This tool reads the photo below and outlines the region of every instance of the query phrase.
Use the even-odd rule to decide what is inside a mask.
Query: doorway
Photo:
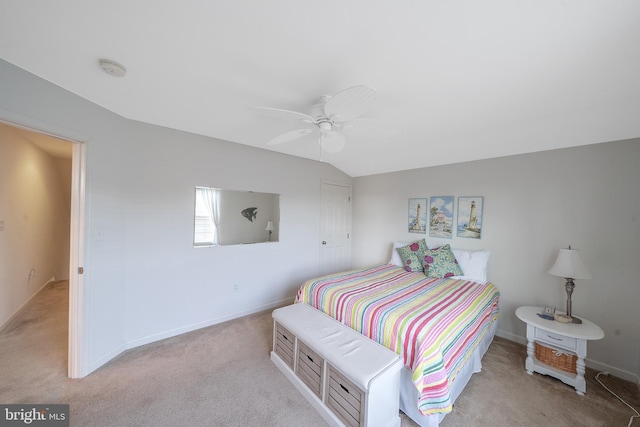
[[[68,188],[70,195],[69,218],[69,233],[68,260],[69,288],[68,363],[67,375],[71,378],[82,378],[81,354],[82,298],[82,277],[84,214],[85,180],[85,138],[65,130],[57,129],[49,124],[0,109],[0,126],[8,126],[24,137],[28,141],[53,157],[64,155],[69,155],[71,160],[70,181]],[[66,151],[68,154],[60,154]]]

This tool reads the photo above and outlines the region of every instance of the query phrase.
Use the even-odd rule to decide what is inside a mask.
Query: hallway
[[[61,396],[63,385],[67,379],[68,325],[68,299],[69,285],[67,280],[61,280],[49,284],[32,299],[21,313],[6,326],[0,333],[0,403],[59,403],[49,401],[52,396]]]

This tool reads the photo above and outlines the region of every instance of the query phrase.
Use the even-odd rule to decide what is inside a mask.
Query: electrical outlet
[[[234,293],[238,293],[239,291],[239,286],[237,283],[233,285],[233,291]]]
[[[36,272],[35,268],[33,268],[29,271],[28,275],[28,279],[30,280],[35,276]]]

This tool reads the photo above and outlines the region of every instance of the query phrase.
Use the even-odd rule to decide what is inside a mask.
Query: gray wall
[[[37,129],[56,129],[66,137],[73,135],[86,142],[86,203],[83,305],[83,374],[87,374],[126,349],[291,301],[300,282],[318,273],[321,181],[326,180],[351,185],[352,179],[330,165],[127,120],[0,60],[0,118],[16,117]],[[193,248],[194,186],[207,186],[276,193],[280,194],[279,243],[201,248]]]
[[[606,370],[625,378],[636,381],[640,373],[640,312],[637,308],[640,296],[640,160],[640,139],[587,146],[357,178],[354,182],[354,226],[353,263],[355,267],[390,260],[391,241],[415,239],[426,236],[407,233],[407,198],[452,195],[457,196],[484,196],[484,224],[482,240],[455,237],[449,240],[426,238],[430,247],[448,243],[455,247],[472,249],[489,248],[491,252],[488,277],[500,288],[502,313],[498,333],[509,339],[524,342],[525,326],[513,313],[519,305],[551,305],[564,310],[566,298],[563,279],[547,274],[559,249],[570,245],[579,249],[594,278],[590,280],[577,280],[573,298],[573,313],[593,321],[604,330],[606,338],[588,345],[588,365]]]

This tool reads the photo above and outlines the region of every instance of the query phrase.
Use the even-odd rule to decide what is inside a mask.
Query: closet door
[[[349,269],[351,261],[351,247],[350,243],[351,223],[351,187],[345,185],[322,183],[321,201],[320,252],[319,273],[322,275]]]

